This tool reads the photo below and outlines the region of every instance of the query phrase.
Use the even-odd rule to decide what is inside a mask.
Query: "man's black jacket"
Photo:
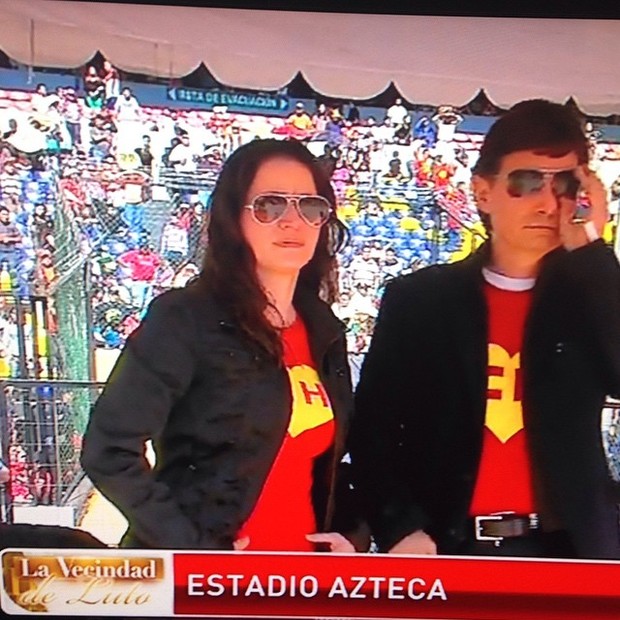
[[[481,453],[487,389],[487,310],[484,297],[482,269],[489,247],[458,263],[431,267],[397,279],[388,285],[356,393],[356,416],[352,431],[351,451],[356,489],[365,500],[365,511],[380,549],[385,551],[408,533],[422,528],[436,540],[440,553],[455,552],[464,534]],[[574,251],[556,250],[545,257],[533,291],[532,306],[526,322],[522,355],[524,419],[539,507],[571,534],[580,558],[620,558],[618,515],[601,439],[601,411],[606,395],[620,394],[620,268],[612,251],[600,240]]]

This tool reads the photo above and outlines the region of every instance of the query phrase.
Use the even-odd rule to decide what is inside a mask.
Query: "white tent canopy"
[[[620,20],[447,17],[323,13],[115,4],[45,0],[0,0],[0,48],[14,60],[28,65],[66,68],[83,65],[99,50],[121,70],[173,78],[189,74],[202,62],[220,82],[238,88],[274,90],[287,85],[299,70],[317,92],[334,97],[367,99],[381,92],[392,81],[408,100],[421,103],[464,105],[483,87],[493,102],[504,108],[523,98],[542,97],[562,102],[572,95],[583,111],[597,116],[620,112]]]

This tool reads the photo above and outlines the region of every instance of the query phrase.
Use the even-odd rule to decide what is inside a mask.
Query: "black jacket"
[[[387,550],[403,536],[422,528],[437,541],[439,552],[452,553],[463,539],[481,453],[487,389],[487,310],[484,298],[482,268],[488,248],[484,246],[478,253],[458,263],[427,268],[395,280],[387,288],[356,393],[356,416],[351,442],[355,485],[366,502],[365,510],[380,549]],[[601,240],[571,252],[560,249],[546,255],[534,288],[531,309],[526,322],[522,355],[524,418],[537,498],[541,514],[569,531],[581,558],[620,558],[617,507],[601,440],[601,411],[606,395],[620,394],[620,268],[614,255]]]
[[[98,488],[124,513],[130,524],[123,545],[169,548],[230,549],[240,527],[250,515],[284,437],[289,420],[292,396],[286,370],[268,359],[250,345],[220,306],[197,283],[159,295],[152,303],[143,322],[129,339],[94,409],[84,439],[81,465]],[[346,524],[334,522],[337,466],[341,459],[352,410],[352,398],[343,327],[325,303],[301,293],[295,297],[295,307],[307,326],[313,359],[331,401],[336,425],[336,435],[333,449],[315,461],[313,499],[318,527],[326,531]],[[154,472],[150,470],[144,455],[144,441],[152,437],[158,459]]]

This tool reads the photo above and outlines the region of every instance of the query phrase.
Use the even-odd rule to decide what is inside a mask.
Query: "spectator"
[[[103,69],[104,73],[103,77],[104,87],[104,94],[105,104],[108,109],[113,109],[117,99],[118,99],[120,92],[120,77],[116,68],[106,59],[103,64]]]
[[[398,257],[393,247],[387,247],[385,253],[381,267],[381,272],[384,278],[393,278],[398,276],[404,269],[404,261]]]
[[[403,104],[401,98],[396,98],[394,104],[387,109],[386,116],[390,121],[390,124],[395,127],[396,127],[405,123],[405,120],[408,116],[408,112],[406,108]]]
[[[349,304],[349,308],[353,315],[364,315],[368,317],[377,317],[377,309],[376,298],[374,288],[368,281],[362,280],[358,280],[354,285],[354,292],[351,297]]]
[[[324,147],[324,151],[322,155],[317,158],[317,162],[324,171],[328,178],[331,178],[335,170],[338,157],[334,155],[334,150],[328,142]]]
[[[119,257],[118,261],[120,265],[129,269],[128,287],[130,291],[133,306],[141,310],[147,306],[152,296],[152,286],[155,278],[155,274],[161,262],[161,258],[155,253],[147,238],[143,238],[140,243],[139,248],[134,250],[130,250],[124,253]]]
[[[199,268],[193,263],[187,263],[181,267],[175,275],[172,282],[172,288],[181,288],[187,285],[190,280],[198,275],[200,272]]]
[[[204,239],[202,238],[204,227],[205,213],[206,209],[205,206],[198,196],[193,196],[190,200],[191,217],[189,223],[188,231],[189,243],[189,253],[188,255],[191,260],[197,260],[199,257],[200,248],[204,246]]]
[[[437,155],[434,162],[433,169],[432,167],[433,182],[435,189],[440,191],[444,189],[448,186],[453,175],[456,169],[454,165],[447,163],[441,155]]]
[[[87,107],[97,111],[102,109],[104,103],[105,91],[105,85],[98,73],[96,67],[91,65],[88,68],[84,79],[85,103]]]
[[[327,106],[322,102],[318,104],[318,105],[315,113],[312,118],[312,124],[318,135],[324,131],[325,131],[328,120]]]
[[[118,153],[134,153],[135,149],[139,147],[142,141],[143,131],[140,106],[136,98],[132,93],[131,89],[127,87],[122,89],[121,95],[116,101],[114,105],[114,112],[116,125],[118,130],[116,147]]]
[[[190,143],[190,136],[186,133],[182,133],[179,138],[179,142],[170,152],[168,156],[168,163],[173,167],[176,172],[180,172],[191,173],[196,172],[198,156],[196,152]]]
[[[6,484],[10,479],[10,470],[3,460],[0,459],[0,485]],[[8,376],[10,375],[2,374],[1,376]]]
[[[297,102],[296,104],[294,113],[289,116],[287,121],[289,125],[290,133],[291,137],[301,139],[305,139],[309,138],[314,129],[314,126],[311,118],[306,111],[303,102]]]
[[[161,256],[168,261],[172,267],[176,269],[183,261],[187,257],[189,248],[188,231],[180,221],[178,212],[173,212],[170,220],[163,228],[161,242]]]
[[[409,116],[407,116],[403,123],[397,125],[394,130],[394,139],[397,144],[405,145],[409,145],[411,142],[411,136],[412,132],[411,125],[411,120]]]
[[[37,260],[33,283],[34,294],[40,296],[48,296],[52,294],[54,287],[59,279],[59,275],[54,265],[52,253],[47,249],[37,250]]]
[[[363,246],[361,254],[355,257],[350,264],[349,269],[352,279],[356,283],[364,283],[371,287],[376,285],[380,271],[378,263],[371,257],[372,245]]]
[[[134,122],[141,121],[141,117],[140,106],[136,98],[132,93],[131,89],[127,87],[122,88],[121,96],[116,101],[114,105],[114,111],[117,124],[128,122]]]
[[[431,150],[435,146],[437,139],[437,127],[425,114],[416,122],[413,128],[413,138],[416,140],[420,140],[423,146]]]
[[[86,199],[86,195],[81,183],[79,171],[75,168],[66,168],[64,171],[64,178],[60,180],[59,185],[60,194],[64,205],[68,213],[74,216],[78,215],[82,209]]]
[[[457,125],[464,119],[452,106],[439,106],[436,113],[431,119],[436,123],[438,128],[436,150],[443,155],[448,155],[453,153],[453,148],[450,143],[452,142]]]
[[[372,132],[377,141],[383,144],[390,144],[394,143],[394,137],[395,127],[393,122],[389,116],[386,116],[382,124],[373,128]]]
[[[91,157],[95,158],[100,162],[111,153],[113,143],[112,132],[109,125],[101,114],[96,114],[91,121],[90,136],[91,147],[90,152]]]
[[[355,124],[359,123],[360,119],[360,113],[359,109],[355,103],[351,101],[349,104],[349,107],[346,120],[351,124]]]
[[[16,202],[20,202],[22,185],[18,172],[15,159],[12,158],[5,160],[4,170],[0,174],[0,196],[5,203],[8,201],[15,199]]]
[[[141,166],[149,169],[150,171],[154,158],[154,157],[151,151],[151,137],[148,135],[143,135],[143,142],[141,147],[135,149],[135,151],[138,156],[140,160]]]
[[[403,179],[403,174],[401,169],[402,161],[401,162],[399,151],[392,151],[392,157],[388,164],[388,171],[384,174],[384,178],[391,178],[399,180]]]
[[[46,204],[41,203],[36,203],[32,216],[32,229],[34,234],[35,248],[40,249],[52,250],[55,248],[53,220],[47,212]]]
[[[48,106],[47,99],[48,93],[46,85],[43,83],[39,83],[36,87],[34,92],[31,98],[31,103],[33,111],[38,114],[46,114]]]
[[[175,271],[171,264],[163,257],[156,271],[153,283],[153,296],[155,297],[172,287],[173,280],[175,276]]]
[[[68,87],[63,89],[60,110],[64,117],[67,129],[71,137],[72,147],[77,148],[81,147],[81,130],[82,110],[80,102],[77,98],[74,87]]]
[[[325,131],[326,131],[326,138],[329,145],[333,148],[339,148],[343,143],[344,119],[340,113],[339,109],[336,107],[329,109],[328,120]]]
[[[11,216],[9,210],[5,207],[0,207],[0,266],[6,265],[9,272],[14,275],[17,271],[19,266],[20,250],[23,238],[14,223],[11,222]]]

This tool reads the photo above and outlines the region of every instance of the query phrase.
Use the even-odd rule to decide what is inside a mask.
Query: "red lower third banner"
[[[149,617],[278,618],[382,619],[505,620],[603,620],[620,618],[620,562],[533,560],[527,559],[411,556],[238,552],[180,552],[159,550],[7,549],[1,555],[3,579],[0,602],[4,612],[17,615]]]
[[[378,618],[507,620],[620,618],[620,563],[602,562],[464,558],[369,555],[341,556],[325,554],[237,554],[224,555],[174,554],[174,610],[176,614],[203,616],[341,618]]]

